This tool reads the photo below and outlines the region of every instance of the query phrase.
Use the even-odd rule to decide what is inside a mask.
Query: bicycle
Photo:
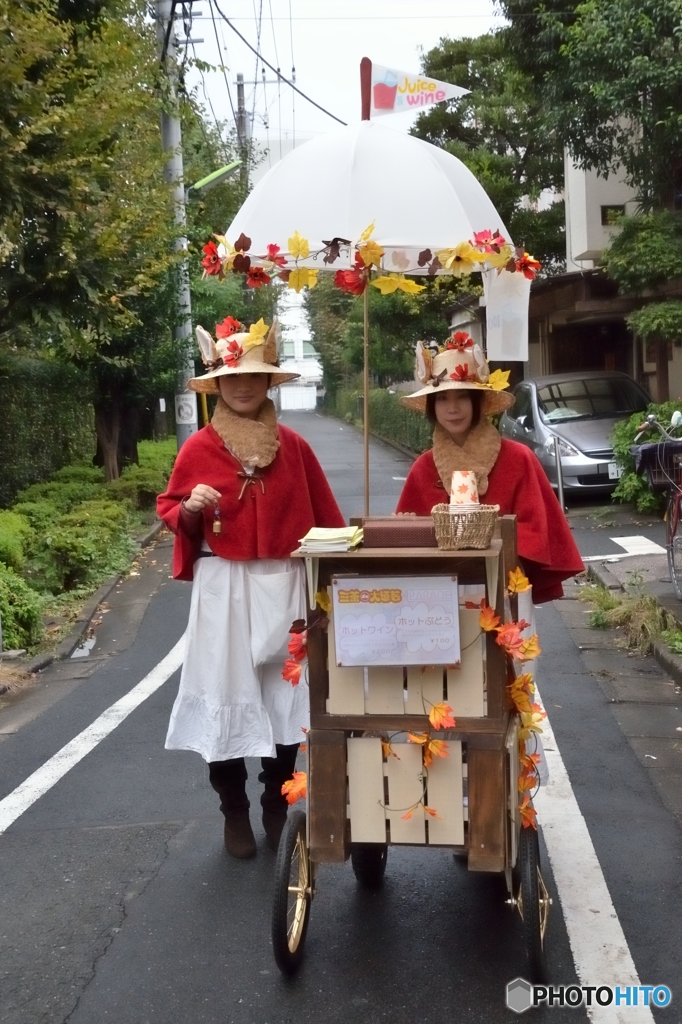
[[[673,589],[678,600],[682,600],[682,441],[662,425],[653,414],[649,414],[645,423],[640,427],[630,451],[634,459],[636,472],[645,472],[652,490],[660,493],[667,492],[667,501],[665,517],[666,527],[666,547],[669,571]],[[652,443],[636,444],[641,436],[650,429],[657,429],[661,435],[661,440]],[[682,428],[682,412],[675,411],[671,419],[670,430]]]

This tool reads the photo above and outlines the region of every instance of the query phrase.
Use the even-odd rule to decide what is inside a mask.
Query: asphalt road
[[[504,987],[525,968],[519,918],[504,903],[506,892],[500,877],[471,874],[446,851],[391,848],[384,889],[373,894],[359,888],[348,865],[321,868],[302,970],[293,981],[280,978],[268,944],[273,855],[267,850],[257,814],[253,818],[260,850],[254,862],[231,861],[222,847],[222,821],[199,756],[162,749],[178,679],[177,671],[0,835],[0,1018],[4,1024],[148,1024],[278,1024],[320,1022],[415,1024],[422,1021],[488,1022],[514,1018],[504,1007]],[[556,605],[538,612],[543,644],[541,690],[570,781],[641,983],[671,985],[674,1003],[653,1015],[659,1021],[681,1022],[679,952],[682,942],[679,824],[682,806],[676,809],[674,779],[664,791],[652,781],[644,738],[639,752],[603,683],[599,667],[580,652],[575,630]],[[162,538],[111,597],[90,656],[48,667],[30,692],[0,705],[0,801],[154,669],[182,635],[188,612],[190,586],[169,579],[170,538]],[[316,449],[346,516],[362,510],[362,439],[353,429],[311,414],[288,414],[285,421],[306,436]],[[570,946],[581,937],[570,921],[571,941],[554,877],[545,865],[553,905],[547,939],[550,975],[555,984],[576,984],[579,969]],[[372,444],[372,512],[392,511],[411,460],[385,445]],[[655,729],[672,739],[682,734],[682,720],[673,696],[657,713]],[[605,911],[585,875],[584,909],[589,926]],[[586,1020],[586,1011],[558,1007],[535,1014],[557,1022]],[[252,802],[257,809],[257,784],[252,787]],[[576,537],[592,530],[583,523]]]

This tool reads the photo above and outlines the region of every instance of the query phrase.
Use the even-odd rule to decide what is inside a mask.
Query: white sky
[[[417,74],[420,69],[420,52],[436,45],[441,37],[478,36],[503,23],[491,0],[346,0],[343,4],[324,0],[215,0],[222,11],[257,50],[260,15],[260,53],[290,79],[293,53],[297,86],[333,114],[349,123],[360,119],[359,63],[364,55],[378,63]],[[253,119],[253,137],[269,143],[274,157],[279,155],[279,136],[290,145],[335,128],[336,123],[286,86],[273,84],[246,86],[246,106]],[[193,20],[192,38],[204,38],[195,47],[196,57],[214,65],[224,64],[236,110],[236,73],[243,73],[246,82],[261,81],[262,65],[248,49],[220,17],[214,4],[220,48],[216,40],[209,0],[194,0],[193,8],[201,14]],[[223,72],[215,71],[204,74],[206,90],[218,119],[233,121]],[[188,86],[197,87],[199,100],[205,99],[200,75],[194,70],[188,77]],[[415,114],[390,115],[392,126],[409,126]],[[183,39],[182,21],[178,23],[178,39]],[[268,83],[276,77],[266,69]]]

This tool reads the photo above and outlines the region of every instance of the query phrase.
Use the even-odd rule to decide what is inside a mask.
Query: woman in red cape
[[[417,376],[423,386],[419,391],[403,399],[404,405],[425,412],[434,427],[433,447],[418,458],[411,468],[396,510],[428,516],[434,505],[449,501],[453,471],[473,471],[476,475],[479,495],[486,503],[500,505],[499,515],[514,514],[517,518],[517,551],[526,575],[533,587],[533,601],[537,604],[563,596],[562,581],[582,571],[584,567],[564,514],[535,455],[526,447],[501,437],[487,417],[500,413],[513,404],[513,397],[501,389],[507,385],[491,376],[481,350],[465,332],[458,332],[435,352],[419,342],[417,350]]]
[[[211,424],[190,437],[180,450],[165,494],[158,497],[158,513],[175,534],[173,576],[193,581],[185,660],[166,740],[167,749],[195,750],[208,762],[210,782],[221,798],[226,849],[238,859],[255,856],[256,845],[249,817],[244,757],[261,757],[262,819],[269,845],[276,850],[288,810],[281,786],[293,774],[298,748],[309,722],[308,689],[304,676],[294,685],[282,677],[291,622],[305,616],[305,584],[303,564],[289,556],[311,527],[343,527],[344,520],[313,451],[298,434],[278,423],[274,406],[266,394],[269,388],[300,376],[277,370],[277,328],[269,330],[261,321],[247,330],[227,317],[228,329],[217,343],[201,328],[196,329],[207,373],[188,382],[191,389],[219,395]]]

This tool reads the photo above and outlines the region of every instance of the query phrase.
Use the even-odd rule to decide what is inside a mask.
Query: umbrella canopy
[[[319,253],[332,238],[356,243],[370,223],[375,223],[372,239],[385,250],[380,266],[383,271],[413,274],[434,273],[418,256],[429,248],[433,253],[472,239],[475,232],[498,229],[508,243],[509,235],[489,197],[469,169],[456,157],[428,143],[369,119],[303,144],[278,163],[255,186],[225,234],[232,244],[242,234],[251,239],[250,254],[265,254],[269,243],[278,244],[283,255],[289,257],[288,240],[295,231],[309,241],[310,257],[297,260],[297,265],[324,269]],[[352,245],[344,247],[328,269],[335,271],[352,266],[355,254]]]

